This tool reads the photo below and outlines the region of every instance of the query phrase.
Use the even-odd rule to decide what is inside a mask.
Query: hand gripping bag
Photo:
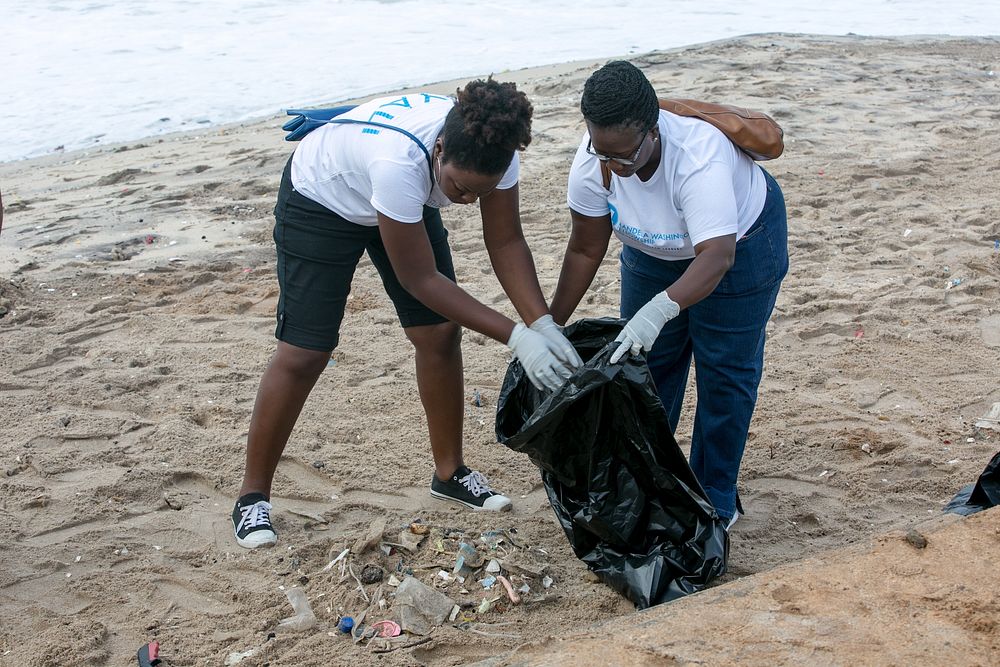
[[[541,392],[532,385],[518,361],[511,362],[499,395],[496,428],[497,440],[515,451],[527,454],[540,469],[548,499],[576,555],[606,583],[642,609],[698,591],[727,570],[728,534],[674,439],[644,358],[632,356],[612,366],[608,361],[617,344],[612,343],[625,321],[613,319],[590,319],[571,324],[563,331],[584,359],[591,359],[555,393]]]

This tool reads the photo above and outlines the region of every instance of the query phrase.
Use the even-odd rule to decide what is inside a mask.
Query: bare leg
[[[405,328],[404,332],[416,349],[416,374],[419,393],[426,415],[436,474],[440,480],[446,480],[463,462],[462,451],[464,408],[463,400],[464,384],[461,345],[461,328],[452,322],[440,324]]]
[[[303,406],[311,390],[330,358],[330,352],[318,351],[301,348],[279,341],[275,352],[261,380],[251,419],[247,446],[245,470],[240,496],[258,491],[269,497],[274,473],[292,430]]]

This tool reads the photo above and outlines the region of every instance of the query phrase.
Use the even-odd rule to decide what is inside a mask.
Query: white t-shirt
[[[377,226],[377,211],[399,222],[413,223],[421,222],[423,205],[442,209],[452,203],[432,180],[426,155],[412,139],[397,131],[365,125],[330,123],[313,130],[301,141],[292,158],[291,179],[295,190],[351,222],[367,226]],[[399,127],[416,136],[431,153],[448,113],[455,104],[454,98],[418,93],[372,100],[338,117],[376,122]],[[509,189],[517,183],[519,172],[519,157],[515,150],[513,160],[498,185],[498,189]]]
[[[732,234],[742,237],[762,211],[766,197],[766,184],[762,170],[720,131],[704,121],[675,115],[661,110],[659,120],[661,161],[652,177],[644,183],[635,175],[624,179],[612,174],[609,193],[603,186],[599,160],[586,152],[590,136],[584,136],[571,168],[567,199],[569,207],[581,214],[594,217],[610,214],[615,235],[625,244],[657,258],[673,260],[694,258],[694,245],[709,239]]]

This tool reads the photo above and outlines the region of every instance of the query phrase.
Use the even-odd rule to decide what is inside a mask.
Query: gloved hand
[[[610,363],[615,363],[627,353],[638,354],[640,350],[649,351],[664,325],[679,314],[681,308],[664,292],[659,293],[635,313],[615,340],[621,344],[610,358]]]
[[[530,329],[519,322],[514,328],[507,345],[524,367],[530,381],[539,389],[548,389],[554,391],[572,374],[559,360],[555,353],[555,345],[544,335]]]
[[[563,333],[562,328],[557,325],[550,314],[546,314],[530,324],[530,329],[542,334],[556,347],[554,351],[557,357],[568,366],[571,370],[575,370],[582,366],[583,362],[576,350]]]

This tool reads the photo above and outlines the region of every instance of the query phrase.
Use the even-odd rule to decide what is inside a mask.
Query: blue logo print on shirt
[[[404,96],[381,105],[369,116],[368,122],[382,122],[393,119],[395,116],[385,111],[379,110],[388,107],[399,107],[407,109],[413,109],[409,96]],[[428,94],[418,94],[418,98],[422,98],[422,103],[426,104],[433,100],[448,100],[448,97]],[[368,127],[362,130],[362,134],[371,134],[376,135],[380,133],[381,129]]]

